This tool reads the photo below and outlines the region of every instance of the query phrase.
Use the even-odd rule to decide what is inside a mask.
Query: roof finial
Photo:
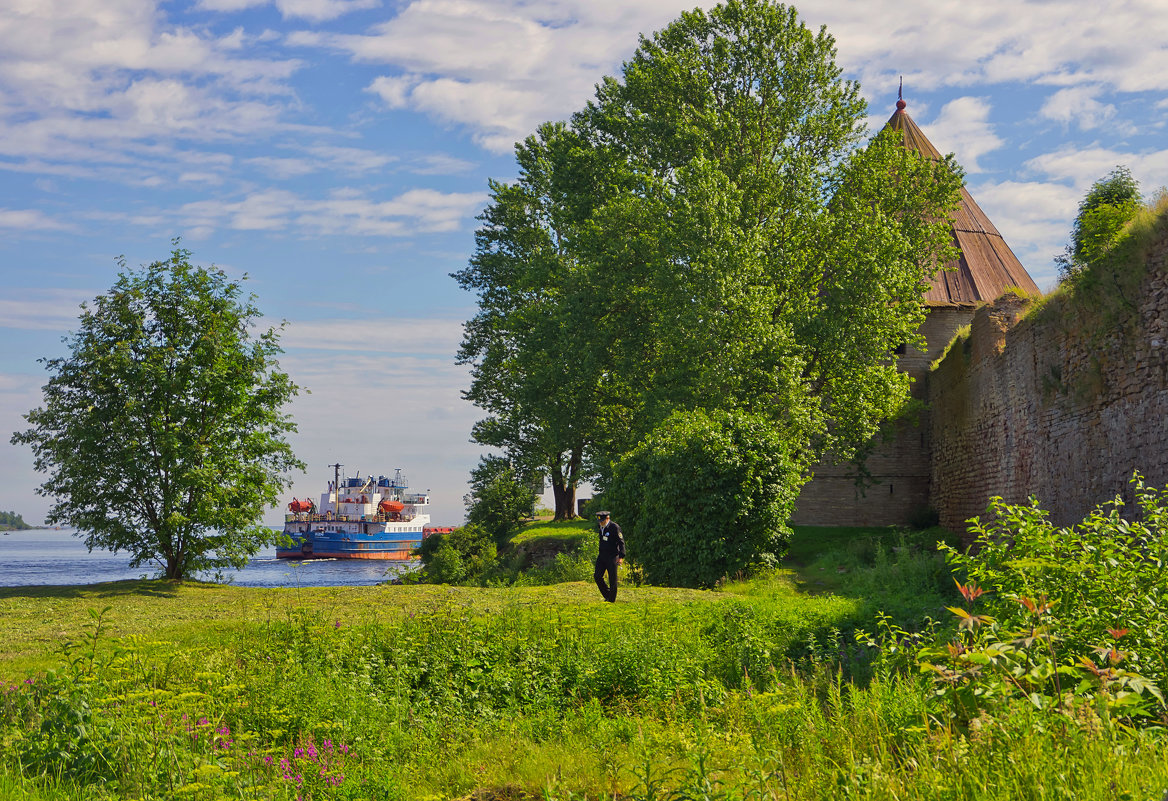
[[[903,76],[900,76],[900,85],[898,89],[898,100],[896,104],[896,108],[900,111],[904,109],[907,105],[903,98]]]

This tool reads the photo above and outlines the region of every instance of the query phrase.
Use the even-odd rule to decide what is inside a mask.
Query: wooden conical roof
[[[960,191],[961,200],[952,222],[953,241],[961,254],[933,278],[924,298],[926,306],[948,306],[973,304],[995,300],[1009,287],[1017,287],[1035,295],[1039,292],[1038,287],[1009,247],[1000,233],[963,185]],[[905,146],[928,158],[940,160],[942,156],[907,113],[903,99],[885,126],[901,133]]]

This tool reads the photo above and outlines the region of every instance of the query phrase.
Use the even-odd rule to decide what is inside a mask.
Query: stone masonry
[[[931,414],[931,469],[930,502],[939,512],[942,525],[961,532],[971,517],[982,515],[993,495],[1020,504],[1033,494],[1058,526],[1080,521],[1096,505],[1121,495],[1130,500],[1129,481],[1136,470],[1154,487],[1168,484],[1168,236],[1162,234],[1150,251],[1134,324],[1124,333],[1092,334],[1065,299],[1057,297],[1042,312],[1024,318],[1028,301],[1009,295],[976,310],[969,338],[955,344],[927,381]]]

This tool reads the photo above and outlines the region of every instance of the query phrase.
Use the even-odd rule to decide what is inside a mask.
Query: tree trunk
[[[554,520],[558,521],[574,519],[577,515],[576,508],[576,494],[579,477],[579,470],[582,459],[581,449],[577,448],[572,450],[568,460],[566,476],[561,463],[562,454],[555,461],[550,472],[550,479],[555,505]]]
[[[552,487],[555,504],[555,510],[554,521],[569,520],[576,517],[576,487],[567,485],[562,479],[558,480],[553,479]]]

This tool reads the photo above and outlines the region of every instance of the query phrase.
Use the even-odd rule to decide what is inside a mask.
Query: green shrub
[[[624,528],[631,558],[643,567],[646,580],[655,584],[707,588],[722,579],[776,564],[790,536],[788,520],[799,488],[799,470],[784,441],[767,421],[745,413],[700,410],[674,413],[619,462],[606,492],[615,518]]]
[[[489,535],[498,547],[502,547],[520,526],[523,519],[534,516],[536,493],[533,488],[539,480],[522,475],[505,459],[493,456],[481,457],[479,464],[471,471],[471,492],[468,496],[467,523],[477,526]]]
[[[1016,631],[1033,627],[1033,606],[1050,608],[1042,624],[1050,629],[1058,665],[1108,652],[1119,641],[1125,668],[1161,684],[1168,680],[1168,577],[1168,491],[1148,487],[1138,474],[1131,479],[1138,513],[1134,521],[1121,517],[1122,501],[1118,498],[1093,510],[1082,522],[1067,528],[1055,528],[1033,498],[1029,505],[1009,505],[996,498],[991,505],[989,522],[975,521],[976,544],[966,553],[946,546],[947,561],[982,597],[983,610],[1001,630]]]
[[[439,584],[456,584],[468,581],[479,582],[497,563],[497,552],[494,540],[487,531],[474,524],[468,524],[445,534],[434,534],[424,539],[416,552],[422,562],[422,569],[415,575],[417,580]]]

